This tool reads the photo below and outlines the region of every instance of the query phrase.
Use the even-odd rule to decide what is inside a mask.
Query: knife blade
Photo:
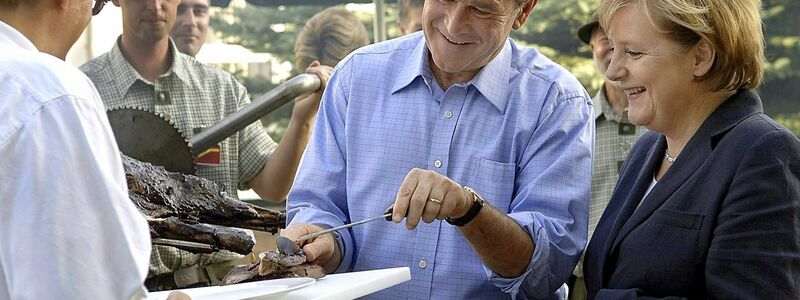
[[[288,254],[300,253],[303,250],[296,244],[299,242],[317,237],[321,235],[348,228],[358,225],[368,223],[376,220],[383,219],[390,221],[392,220],[391,216],[394,209],[390,207],[384,214],[365,219],[340,226],[334,227],[302,236],[293,241],[283,236],[279,236],[276,241],[277,247],[281,253]]]

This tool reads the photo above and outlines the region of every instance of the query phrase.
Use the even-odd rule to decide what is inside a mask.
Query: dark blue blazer
[[[758,94],[744,89],[726,101],[711,114],[688,143],[673,164],[636,209],[665,156],[666,142],[662,135],[650,132],[642,136],[631,150],[622,169],[616,188],[587,248],[584,267],[585,281],[590,299],[682,298],[761,299],[800,299],[800,140],[764,114]]]

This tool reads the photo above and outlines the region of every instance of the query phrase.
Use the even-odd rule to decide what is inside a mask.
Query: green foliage
[[[214,11],[211,21],[211,25],[217,37],[225,43],[241,45],[255,52],[265,52],[273,54],[282,60],[294,62],[294,44],[295,38],[307,20],[317,12],[325,8],[318,6],[296,6],[262,7],[248,5],[244,7],[234,7]]]
[[[779,123],[794,133],[795,135],[800,136],[800,113],[794,113],[792,114],[779,114],[774,117],[775,121]]]

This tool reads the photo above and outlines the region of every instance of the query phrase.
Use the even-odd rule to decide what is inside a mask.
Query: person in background
[[[585,254],[584,273],[589,299],[797,299],[800,288],[800,140],[763,113],[761,100],[754,90],[762,81],[765,63],[761,0],[609,0],[601,2],[598,12],[601,26],[607,29],[613,53],[606,77],[619,83],[628,97],[630,121],[648,129],[631,150],[623,166],[615,191],[597,226]]]
[[[612,54],[606,31],[600,27],[596,13],[590,20],[577,31],[578,38],[589,46],[595,66],[604,79],[603,84],[592,99],[595,111],[595,148],[593,160],[591,200],[589,204],[589,220],[588,235],[590,239],[603,211],[607,205],[617,181],[622,164],[630,149],[638,137],[647,130],[643,127],[631,124],[627,116],[627,97],[621,88],[616,82],[608,80],[605,76]],[[586,292],[582,270],[583,258],[576,267],[570,282],[569,297],[573,300],[579,300],[586,299]]]
[[[0,129],[0,154],[4,159],[0,169],[0,299],[145,299],[147,292],[143,286],[150,252],[150,237],[146,221],[129,199],[121,158],[99,95],[90,80],[76,68],[64,62],[67,53],[95,14],[99,13],[106,1],[66,0],[0,0],[0,67]]]
[[[210,0],[181,0],[177,8],[175,23],[170,32],[170,35],[179,51],[195,58],[202,47],[207,38],[210,21],[210,15],[209,11],[210,5]]]
[[[302,73],[304,66],[318,60],[321,65],[333,67],[354,50],[369,44],[368,32],[365,27],[354,14],[342,6],[333,6],[325,9],[317,13],[308,20],[296,38],[294,47],[295,59],[294,68],[296,73]]]
[[[398,15],[396,24],[400,31],[401,35],[405,35],[422,30],[422,12],[425,0],[398,0]]]
[[[574,76],[532,48],[519,46],[508,34],[522,27],[538,1],[532,0],[426,1],[423,10],[423,34],[413,34],[357,49],[338,64],[325,91],[312,138],[287,203],[288,226],[281,235],[293,240],[310,233],[383,214],[389,206],[393,207],[392,222],[375,221],[299,243],[308,259],[321,264],[327,272],[345,272],[404,266],[411,268],[411,281],[370,295],[375,298],[426,299],[558,298],[585,245],[590,191],[593,138],[592,106],[589,95]]]
[[[81,68],[95,84],[107,109],[123,107],[139,107],[167,116],[189,139],[195,133],[211,126],[251,102],[245,88],[228,72],[200,63],[193,58],[178,51],[169,34],[175,21],[179,0],[112,0],[114,4],[122,8],[123,32],[110,51],[84,64]],[[197,166],[197,174],[222,184],[231,190],[252,188],[262,199],[273,202],[282,202],[290,189],[297,166],[308,141],[319,102],[302,101],[295,106],[287,130],[280,144],[275,143],[266,133],[260,123],[254,123],[219,144],[219,157]],[[214,284],[236,264],[241,255],[226,251],[200,255],[165,246],[154,246],[147,283],[149,290],[161,290]],[[328,74],[317,63],[310,66],[309,72],[319,76],[324,89]],[[303,99],[320,99],[317,97],[303,97]],[[237,197],[234,191],[230,196]]]

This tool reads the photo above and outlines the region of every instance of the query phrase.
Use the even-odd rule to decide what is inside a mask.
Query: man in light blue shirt
[[[337,66],[325,91],[320,112],[288,202],[289,227],[282,234],[290,238],[378,215],[393,205],[393,222],[377,221],[301,242],[307,258],[324,266],[328,272],[344,272],[403,266],[411,267],[411,281],[373,294],[374,298],[429,299],[554,298],[559,287],[568,279],[586,242],[593,142],[593,111],[589,95],[572,75],[533,49],[521,47],[508,37],[511,30],[520,28],[538,1],[534,0],[425,1],[423,32],[359,49]],[[397,225],[405,218],[405,226]]]

